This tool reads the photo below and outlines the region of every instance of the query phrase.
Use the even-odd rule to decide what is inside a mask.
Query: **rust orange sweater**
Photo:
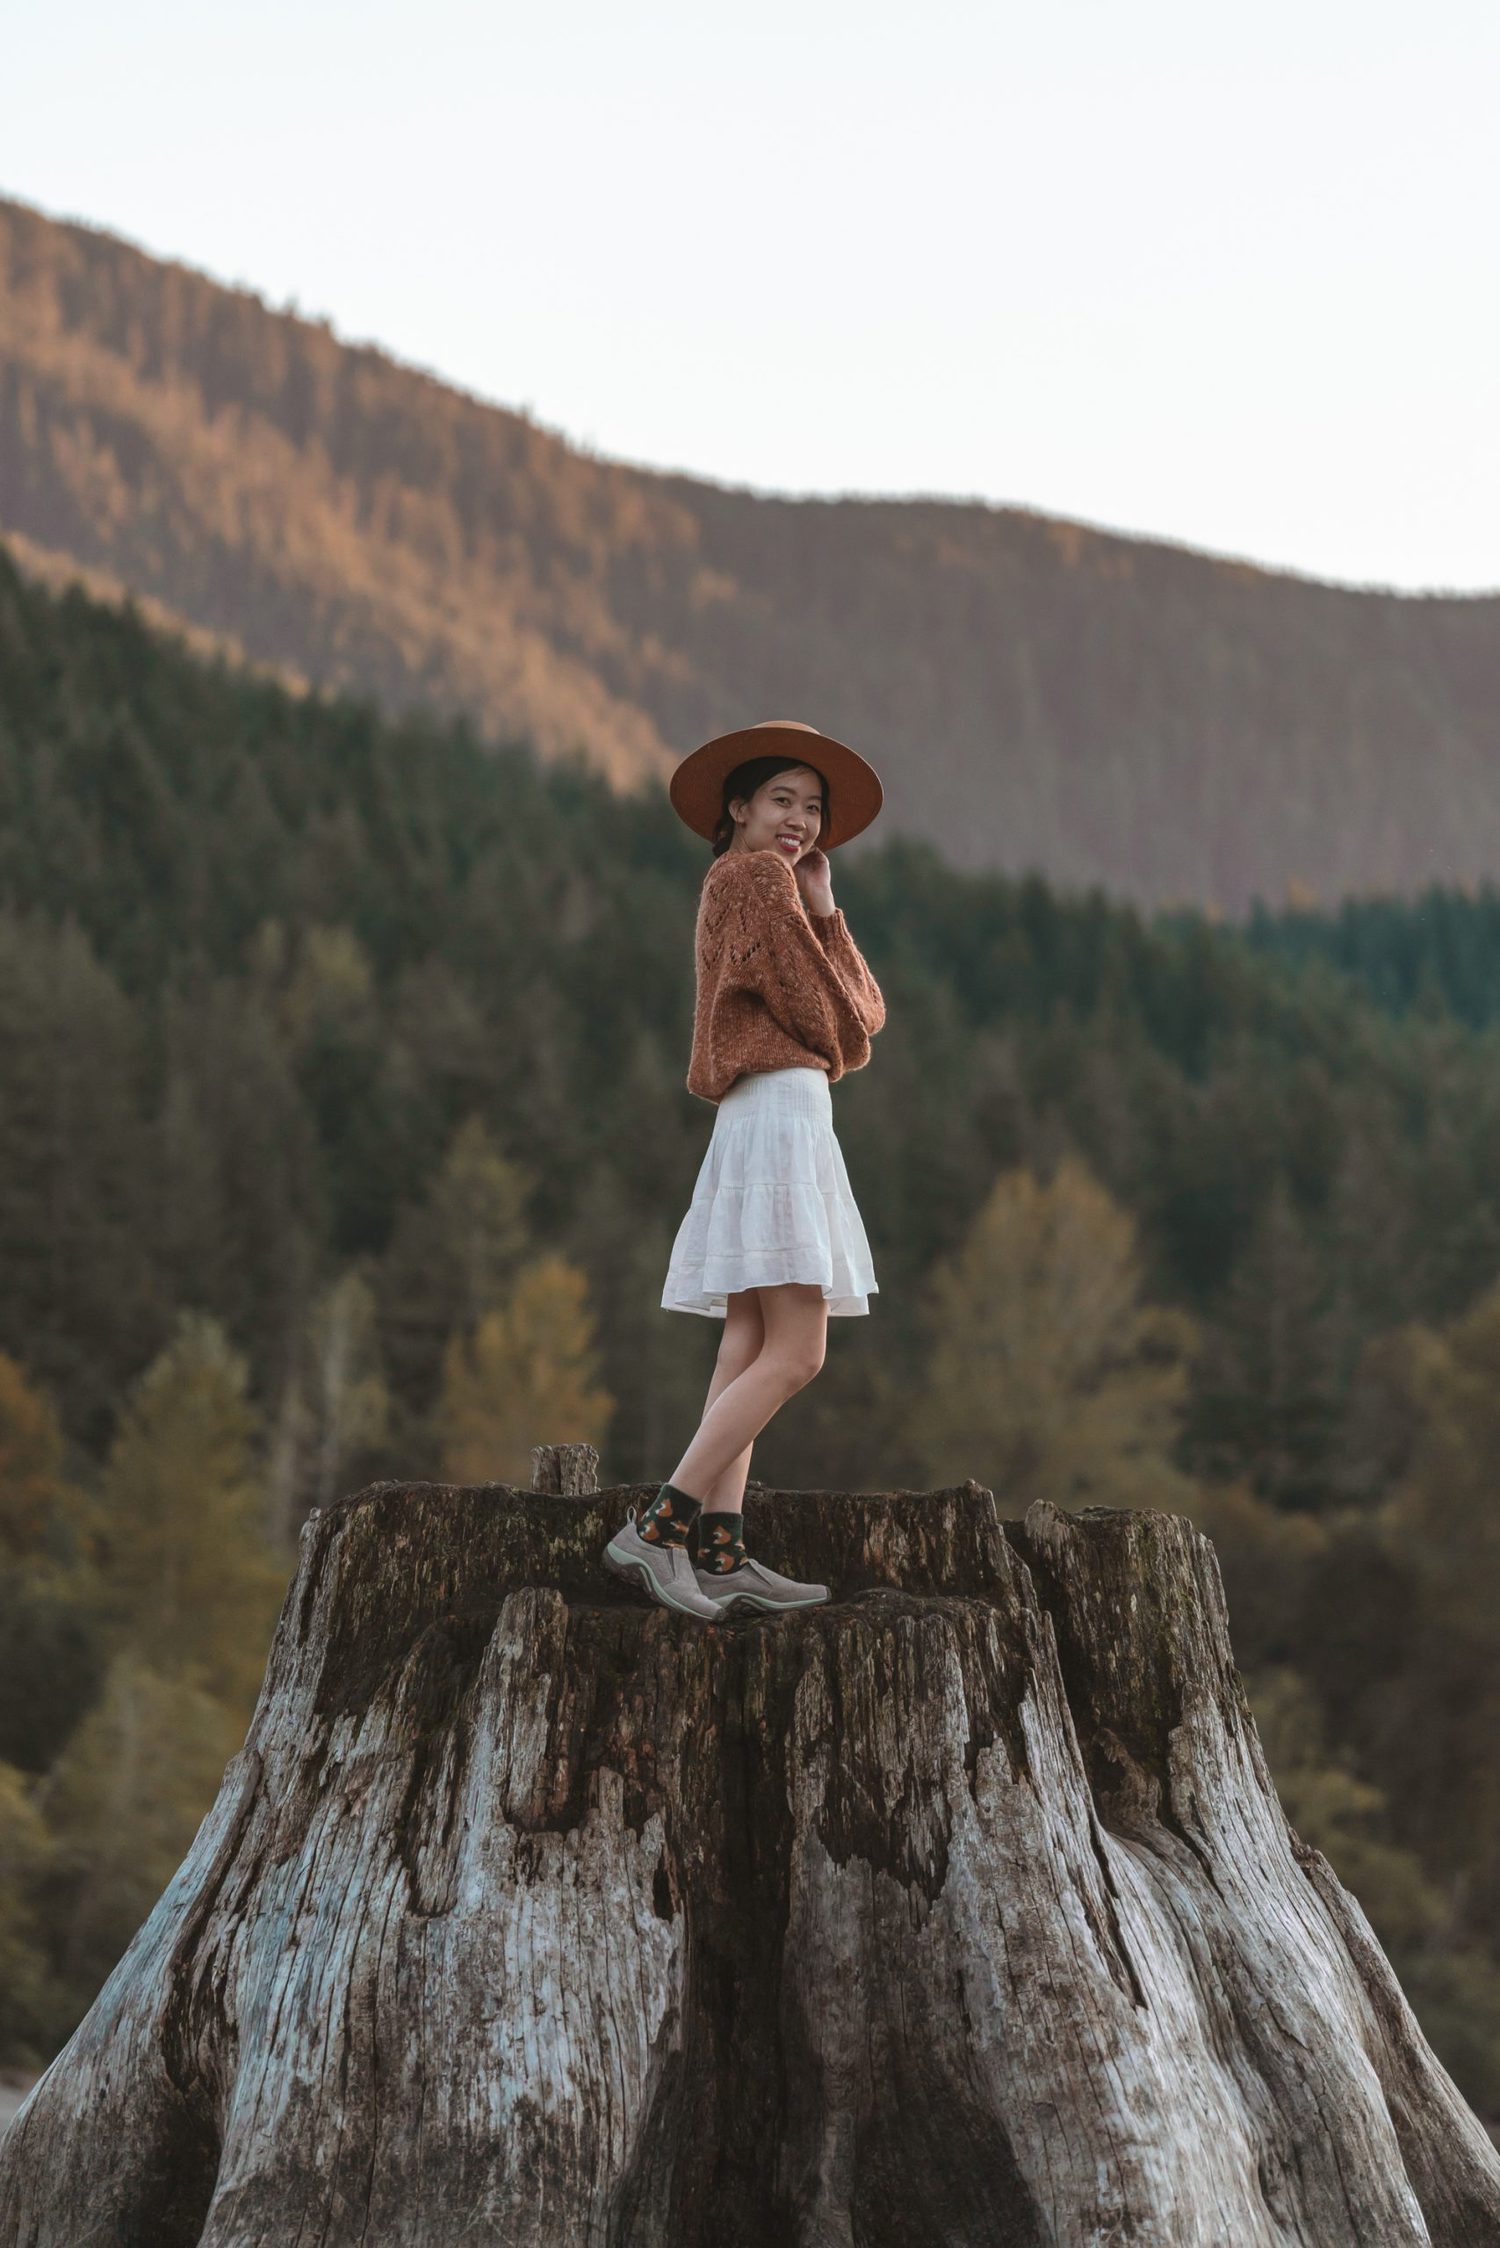
[[[693,1044],[686,1086],[691,1093],[715,1104],[743,1072],[812,1065],[825,1067],[830,1082],[869,1061],[871,1037],[885,1024],[885,1002],[847,927],[842,910],[815,916],[804,907],[792,864],[773,849],[725,851],[704,876],[696,925],[696,999]]]

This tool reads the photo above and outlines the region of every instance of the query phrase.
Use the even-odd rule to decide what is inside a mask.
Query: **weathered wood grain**
[[[707,1626],[651,1608],[598,1570],[602,1541],[651,1489],[578,1490],[588,1472],[541,1452],[534,1490],[376,1484],[308,1520],[252,1727],[187,1858],[72,2039],[33,2089],[0,2149],[0,2240],[20,2248],[354,2248],[666,2248],[1145,2248],[1457,2248],[1500,2240],[1500,2158],[1427,2046],[1356,1902],[1286,1825],[1233,1663],[1213,1549],[1179,1517],[1038,1508],[1005,1523],[989,1491],[748,1494],[748,1543],[836,1598],[800,1615]]]

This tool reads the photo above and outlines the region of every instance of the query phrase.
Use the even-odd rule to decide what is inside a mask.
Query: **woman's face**
[[[744,852],[768,848],[776,850],[793,865],[815,844],[822,824],[822,784],[816,773],[805,766],[777,773],[763,783],[750,799],[732,799],[731,809],[740,824],[735,847]]]

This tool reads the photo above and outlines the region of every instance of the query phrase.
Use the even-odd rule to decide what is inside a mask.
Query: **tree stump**
[[[378,1483],[309,1518],[250,1731],[180,1870],[11,2127],[0,2156],[0,2242],[30,2248],[380,2244],[378,2248],[1054,2248],[1387,2248],[1500,2241],[1500,2157],[1426,2043],[1357,1902],[1286,1824],[1234,1665],[1213,1548],[1186,1520],[1162,1513],[1035,1508],[1004,1522],[989,1490],[748,1493],[749,1545],[835,1597],[804,1614],[707,1625],[652,1607],[599,1569],[604,1540],[655,1486],[583,1491],[575,1447],[540,1448],[535,1491]]]

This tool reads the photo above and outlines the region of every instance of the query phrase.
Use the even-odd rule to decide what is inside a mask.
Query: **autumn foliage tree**
[[[1045,1497],[1059,1504],[1170,1505],[1187,1491],[1170,1458],[1185,1397],[1194,1329],[1185,1315],[1145,1301],[1134,1222],[1077,1158],[1067,1158],[1046,1181],[1021,1168],[1000,1175],[959,1249],[933,1272],[928,1299],[930,1351],[904,1431],[927,1479],[936,1484],[982,1470],[1015,1509]]]
[[[614,1402],[598,1384],[585,1277],[561,1258],[546,1254],[522,1270],[505,1303],[484,1315],[472,1334],[456,1333],[445,1354],[443,1388],[439,1411],[445,1475],[458,1482],[500,1481],[526,1484],[532,1451],[540,1427],[565,1430],[567,1443],[602,1443]]]

